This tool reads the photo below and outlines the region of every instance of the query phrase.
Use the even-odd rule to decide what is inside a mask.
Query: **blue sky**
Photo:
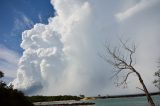
[[[0,3],[0,52],[1,50],[0,57],[0,70],[4,72],[5,74],[5,81],[10,82],[8,81],[14,80],[12,79],[16,77],[16,71],[18,66],[18,62],[21,56],[22,56],[23,50],[20,46],[20,45],[22,41],[22,32],[28,29],[30,29],[35,25],[33,24],[40,23],[47,24],[48,22],[48,18],[54,16],[54,11],[53,7],[50,2],[50,0],[1,0]]]
[[[49,17],[53,17],[54,15],[53,6],[51,6],[50,1],[51,0],[1,0],[0,3],[0,45],[12,50],[16,52],[21,55],[23,50],[20,48],[21,38],[21,34],[24,30],[32,28],[35,23],[43,23],[47,24],[48,20]]]

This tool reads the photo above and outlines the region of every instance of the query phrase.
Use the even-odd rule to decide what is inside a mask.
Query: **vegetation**
[[[112,49],[107,45],[105,46],[106,48],[106,52],[108,52],[104,56],[105,61],[113,66],[116,72],[114,76],[115,78],[115,75],[118,81],[120,79],[118,78],[120,74],[124,74],[122,75],[124,76],[121,81],[116,83],[118,87],[119,86],[123,85],[126,86],[127,84],[127,80],[129,76],[129,75],[134,74],[137,76],[139,81],[143,88],[136,87],[139,89],[143,91],[146,95],[148,102],[151,106],[155,106],[155,105],[149,93],[145,84],[144,83],[142,78],[140,74],[135,67],[134,68],[135,62],[133,60],[133,55],[134,55],[136,51],[136,47],[135,44],[134,44],[130,46],[131,47],[127,46],[127,42],[128,41],[124,42],[121,40],[120,39],[121,45],[118,46],[120,47],[116,47]],[[110,57],[110,58],[107,57],[111,56]],[[123,49],[123,53],[122,51]],[[125,50],[125,54],[124,52]]]
[[[32,102],[39,102],[52,101],[57,101],[70,100],[79,100],[82,98],[80,97],[67,95],[61,96],[62,95],[58,96],[32,96],[27,98]]]
[[[159,90],[160,92],[160,69],[158,71],[154,73],[154,75],[156,78],[153,82],[156,88],[157,87]],[[158,67],[160,68],[160,66]],[[160,63],[160,62],[159,61],[159,63]]]
[[[146,94],[130,94],[126,95],[117,95],[109,96],[111,95],[105,96],[98,96],[94,98],[99,99],[100,97],[100,99],[113,98],[124,98],[135,97],[139,97],[146,96]],[[154,92],[149,94],[152,96],[157,95],[160,95],[160,92]]]
[[[85,95],[78,95],[82,98],[85,98]]]
[[[3,106],[33,106],[33,104],[26,98],[22,92],[15,89],[14,90],[12,84],[11,86],[7,86],[6,83],[1,80],[0,83],[0,105]],[[1,70],[0,72],[0,77],[1,79],[4,75],[4,74]]]

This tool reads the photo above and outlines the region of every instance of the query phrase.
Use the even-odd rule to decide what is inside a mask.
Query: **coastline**
[[[139,97],[143,97],[146,95],[144,94],[129,94],[127,95],[120,95],[104,96],[90,97],[86,97],[79,99],[81,100],[66,100],[52,101],[53,100],[49,101],[44,101],[34,102],[34,105],[37,106],[81,106],[88,105],[86,106],[95,105],[94,100],[104,99],[105,101],[105,99],[114,98],[126,98]],[[160,92],[153,92],[155,93],[150,93],[151,95],[152,96],[156,95],[160,95]]]
[[[81,106],[86,105],[84,106],[88,105],[92,105],[96,104],[92,102],[80,101],[82,102],[78,101],[71,100],[67,101],[57,101],[43,102],[35,102],[34,105],[37,106],[80,106],[83,105]]]
[[[139,97],[146,96],[146,94],[142,93],[144,94],[135,94],[121,95],[117,95],[107,96],[103,96],[93,97],[97,99],[101,99],[114,98],[124,98],[135,97]],[[152,96],[157,95],[160,95],[160,92],[154,92],[149,94]]]

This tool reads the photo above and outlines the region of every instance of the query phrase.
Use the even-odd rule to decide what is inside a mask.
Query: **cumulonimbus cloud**
[[[94,95],[103,94],[132,93],[136,92],[135,86],[139,85],[136,81],[132,82],[135,77],[132,78],[128,81],[131,81],[130,88],[126,90],[121,90],[118,88],[114,87],[111,77],[113,73],[111,72],[112,68],[103,61],[98,55],[99,52],[103,54],[104,50],[103,43],[107,40],[116,45],[118,43],[115,39],[119,33],[124,32],[128,34],[124,38],[130,37],[132,39],[147,38],[146,36],[152,37],[151,35],[145,31],[149,31],[155,34],[154,38],[152,42],[154,42],[157,38],[159,25],[156,24],[157,20],[150,20],[150,18],[147,19],[146,16],[150,16],[159,17],[156,12],[151,15],[145,14],[143,21],[139,20],[142,24],[132,24],[136,22],[130,19],[130,22],[122,25],[114,18],[114,14],[118,12],[117,8],[114,8],[109,5],[117,6],[114,1],[108,1],[104,0],[98,1],[94,0],[90,1],[86,0],[52,0],[51,2],[57,12],[55,17],[50,17],[48,25],[40,24],[35,24],[33,28],[29,30],[24,31],[22,35],[22,40],[21,47],[24,49],[23,56],[20,58],[19,65],[17,72],[17,78],[13,81],[14,87],[24,91],[28,94],[58,95],[63,94],[74,94],[78,95],[81,94]],[[157,56],[158,55],[152,52],[147,52],[148,50],[146,46],[142,46],[143,52],[138,52],[139,60],[144,51],[147,61],[151,58],[147,58],[147,55]],[[152,66],[147,69],[148,70],[143,71],[144,68],[141,69],[144,78],[148,76],[152,77],[151,72]],[[151,24],[150,22],[156,22],[151,26],[154,26],[154,31],[153,29],[147,30]],[[157,45],[157,43],[149,44],[152,47]],[[149,43],[145,41],[141,42],[145,44]],[[129,36],[130,34],[134,34],[134,36]],[[139,62],[142,63],[147,62],[145,61]],[[138,68],[144,65],[139,65]],[[153,78],[150,79],[151,83]],[[149,1],[143,1],[147,3]],[[152,85],[149,82],[148,85]],[[153,87],[150,88],[153,90]]]

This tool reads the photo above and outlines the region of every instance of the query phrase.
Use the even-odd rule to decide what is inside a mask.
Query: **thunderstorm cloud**
[[[110,0],[50,0],[56,12],[56,17],[49,17],[47,25],[39,23],[35,24],[33,28],[22,33],[22,41],[21,46],[24,50],[23,54],[19,61],[16,79],[13,81],[14,87],[24,91],[28,94],[32,95],[37,94],[50,95],[71,94],[75,95],[84,94],[88,95],[111,94],[133,93],[140,92],[136,88],[139,84],[136,77],[134,75],[130,77],[127,90],[115,87],[112,77],[112,67],[100,58],[99,53],[103,54],[105,47],[102,45],[107,41],[114,45],[118,45],[117,38],[121,37],[135,41],[138,46],[137,51],[135,56],[137,60],[136,68],[141,74],[146,84],[150,91],[155,91],[156,89],[152,83],[153,79],[153,74],[156,70],[156,64],[160,51],[159,44],[160,34],[159,30],[160,26],[160,16],[159,12],[160,8],[158,0],[137,0],[139,1],[132,0],[132,2],[125,0],[116,1]]]

